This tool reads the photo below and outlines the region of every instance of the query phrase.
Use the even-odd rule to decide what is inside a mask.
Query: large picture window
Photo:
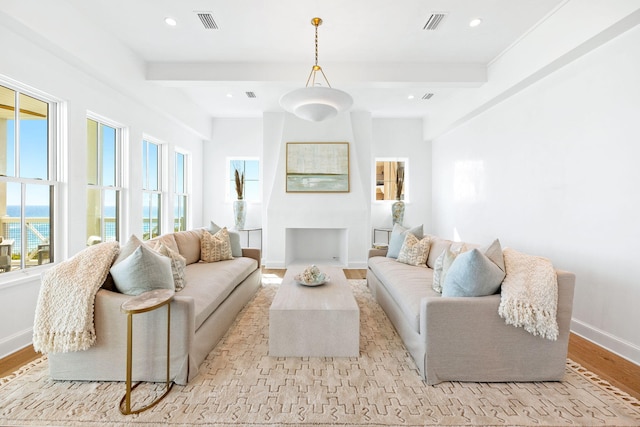
[[[23,93],[19,90],[0,85],[0,272],[5,273],[10,271],[28,268],[53,262],[54,224],[54,203],[56,187],[56,177],[55,152],[56,148],[55,133],[55,104]]]
[[[174,191],[174,232],[187,230],[188,199],[189,195],[188,190],[188,158],[186,154],[179,152],[175,152],[175,168]]]
[[[143,163],[142,167],[143,179],[143,239],[145,240],[153,238],[162,234],[162,201],[163,197],[162,190],[162,149],[161,144],[143,140]]]
[[[122,130],[118,127],[106,124],[99,119],[88,118],[87,123],[87,178],[88,182],[87,199],[87,245],[108,241],[120,240],[120,209],[121,187],[120,166],[121,140]]]

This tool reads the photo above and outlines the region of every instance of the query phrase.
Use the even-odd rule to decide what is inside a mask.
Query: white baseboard
[[[0,341],[0,358],[3,358],[20,350],[32,343],[33,330],[32,328],[28,328],[4,339]]]
[[[640,347],[621,339],[578,320],[572,318],[571,325],[571,331],[584,338],[611,352],[616,354],[640,366]]]

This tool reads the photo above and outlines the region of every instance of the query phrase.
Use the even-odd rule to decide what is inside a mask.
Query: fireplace
[[[348,230],[345,228],[286,228],[285,239],[285,266],[298,265],[302,264],[307,265],[311,264],[334,265],[344,267],[348,267]]]

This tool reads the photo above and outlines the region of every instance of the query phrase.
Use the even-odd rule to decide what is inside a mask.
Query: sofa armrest
[[[110,381],[125,381],[127,333],[127,315],[120,310],[121,304],[133,297],[102,289],[97,292],[95,300],[94,321],[96,333],[96,343],[86,351],[49,354],[49,363],[51,378],[61,380]],[[133,359],[137,366],[134,380],[157,381],[166,381],[166,332],[167,310],[163,308],[139,315],[134,315]],[[177,294],[171,302],[171,375],[181,384],[185,383],[188,370],[188,358],[190,347],[195,335],[195,306],[193,298]]]
[[[462,381],[492,381],[557,380],[563,376],[569,338],[575,276],[571,273],[558,271],[558,306],[557,317],[559,329],[558,339],[554,341],[530,334],[523,329],[509,325],[497,314],[501,299],[499,294],[481,297],[449,297],[431,296],[421,299],[420,316],[420,334],[426,345],[425,372],[429,384],[453,378]]]
[[[368,250],[368,258],[374,257],[377,256],[383,256],[383,257],[387,255],[387,248],[381,249],[377,249],[373,248]]]
[[[247,257],[252,258],[256,260],[258,264],[258,268],[260,268],[261,264],[261,250],[257,248],[243,248],[242,251],[244,257]]]

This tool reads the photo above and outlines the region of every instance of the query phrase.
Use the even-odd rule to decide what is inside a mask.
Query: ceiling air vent
[[[247,91],[245,92],[247,97],[250,98],[256,98],[256,94],[252,91]]]
[[[425,93],[422,97],[423,100],[427,100],[431,99],[434,95],[434,93]]]
[[[196,12],[196,13],[201,21],[205,29],[219,29],[219,28],[212,15],[210,12]]]
[[[431,14],[423,28],[423,30],[430,30],[432,31],[437,29],[447,15],[447,13],[437,12],[435,12]]]

